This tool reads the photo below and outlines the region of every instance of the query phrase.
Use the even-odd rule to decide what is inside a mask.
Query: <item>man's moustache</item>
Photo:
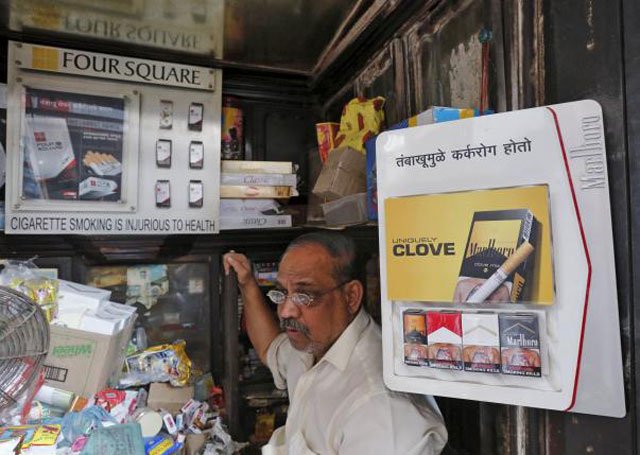
[[[284,330],[287,329],[292,329],[300,332],[304,334],[305,336],[308,335],[309,331],[307,327],[298,321],[292,318],[285,318],[280,320],[280,328]]]

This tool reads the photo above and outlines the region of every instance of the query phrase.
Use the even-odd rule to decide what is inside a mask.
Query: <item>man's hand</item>
[[[261,361],[266,364],[267,360],[267,352],[270,345],[279,333],[279,325],[271,310],[268,306],[253,274],[250,260],[243,254],[237,253],[233,250],[223,255],[223,266],[226,275],[233,269],[237,273],[238,284],[244,303],[244,313],[248,335]]]
[[[252,270],[251,263],[245,255],[235,252],[232,250],[223,256],[223,264],[225,272],[228,275],[231,269],[235,270],[238,278],[238,283],[240,287],[243,287],[255,280]]]

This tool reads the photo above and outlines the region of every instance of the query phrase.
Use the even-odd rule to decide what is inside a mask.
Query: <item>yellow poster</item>
[[[391,198],[385,200],[388,299],[392,300],[455,303],[531,303],[551,305],[554,298],[548,187],[544,185]]]

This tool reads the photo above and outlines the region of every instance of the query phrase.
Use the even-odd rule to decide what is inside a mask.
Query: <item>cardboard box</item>
[[[208,434],[205,433],[201,434],[187,434],[185,442],[185,455],[196,455],[202,447],[203,447],[209,436]]]
[[[125,349],[133,331],[135,318],[132,318],[123,330],[111,336],[98,334],[54,325],[50,325],[50,348],[44,363],[46,383],[54,387],[69,391],[81,396],[89,396],[105,388],[110,381],[116,381],[120,373],[125,354]]]
[[[330,226],[339,226],[365,223],[368,221],[367,212],[367,194],[363,192],[346,196],[337,200],[321,204],[326,224]]]
[[[174,415],[180,412],[181,407],[191,399],[194,395],[194,386],[174,387],[166,383],[151,383],[147,402],[147,406],[155,410],[163,409]]]
[[[313,193],[327,201],[336,200],[349,195],[366,191],[366,160],[365,155],[357,151],[347,147],[341,147],[330,152],[327,160],[324,164],[322,169],[313,189]]]

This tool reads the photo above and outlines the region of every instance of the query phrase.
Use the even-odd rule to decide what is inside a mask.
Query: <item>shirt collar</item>
[[[360,338],[361,333],[369,326],[371,320],[367,313],[361,309],[355,318],[347,327],[336,341],[323,357],[319,363],[325,361],[332,364],[341,371],[344,371],[355,346]]]

